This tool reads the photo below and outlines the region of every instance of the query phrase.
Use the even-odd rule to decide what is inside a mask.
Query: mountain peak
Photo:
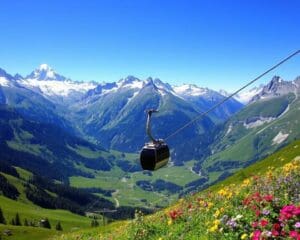
[[[297,89],[297,85],[296,85],[292,82],[286,81],[282,79],[282,78],[278,76],[274,76],[270,82],[262,88],[260,92],[256,95],[254,95],[250,101],[251,102],[266,98],[271,98],[273,97],[285,95],[291,92],[293,92]]]
[[[200,96],[208,93],[209,91],[209,89],[208,88],[204,88],[200,87],[195,84],[184,84],[180,86],[177,86],[173,88],[176,93],[180,95]]]
[[[3,69],[0,68],[0,77],[1,77],[5,78],[9,80],[13,80],[13,76],[9,74]]]
[[[63,76],[58,74],[48,65],[44,63],[45,64],[42,64],[37,68],[29,75],[25,78],[29,79],[46,80],[52,80],[63,81],[67,79]]]
[[[41,71],[43,70],[46,71],[52,71],[52,68],[47,64],[41,64],[38,69]]]

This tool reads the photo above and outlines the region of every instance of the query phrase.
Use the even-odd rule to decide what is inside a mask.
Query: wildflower
[[[263,218],[260,222],[260,224],[263,228],[264,227],[268,224],[268,221],[264,219]]]
[[[257,218],[260,214],[260,211],[258,210],[257,211],[256,209],[255,214]]]
[[[214,225],[219,225],[220,224],[220,220],[216,219],[215,221],[214,219]]]
[[[214,232],[218,230],[218,226],[217,225],[213,225],[210,229],[209,227],[209,232]]]
[[[245,233],[241,235],[241,240],[247,239],[248,235]]]
[[[220,215],[220,211],[221,210],[217,209],[214,214],[213,216],[216,218]]]
[[[272,232],[270,231],[264,231],[261,233],[261,237],[264,239],[266,239],[272,236]]]
[[[253,222],[252,225],[253,228],[256,228],[258,226],[258,222]]]
[[[298,207],[297,207],[293,205],[287,205],[285,206],[280,210],[280,214],[279,218],[281,221],[288,220],[294,216],[300,215],[300,206]]]
[[[278,231],[273,229],[271,232],[272,236],[276,236],[275,237],[279,236],[279,232]]]
[[[280,231],[281,227],[279,223],[274,223],[272,228],[275,230]]]
[[[252,240],[260,240],[261,232],[260,230],[255,230],[253,233]]]
[[[231,218],[231,219],[227,221],[226,225],[227,225],[233,228],[237,226],[237,224],[235,220],[236,219]]]
[[[179,217],[184,213],[179,209],[180,210],[174,210],[169,212],[169,216],[170,216],[172,220],[174,220]]]
[[[250,185],[250,179],[246,179],[242,182],[244,183],[241,185],[245,187]]]
[[[170,218],[167,223],[169,225],[171,225],[172,224],[172,220]]]
[[[228,219],[229,218],[228,215],[223,215],[221,219],[220,218],[220,222],[225,223]]]
[[[295,228],[300,228],[300,222],[296,222],[295,224]]]
[[[273,199],[273,195],[267,195],[263,197],[264,200],[268,202],[271,202]]]
[[[234,220],[238,220],[242,218],[244,216],[240,214],[238,214],[234,219]]]
[[[263,208],[262,214],[265,215],[269,215],[270,214],[270,210],[264,209]]]
[[[294,239],[298,239],[297,240],[300,238],[300,234],[296,231],[290,231],[290,232],[289,236]]]

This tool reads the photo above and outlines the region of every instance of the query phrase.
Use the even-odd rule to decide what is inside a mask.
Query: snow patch
[[[80,83],[82,82],[64,81],[54,81],[56,80],[51,81],[43,80],[31,79],[27,79],[25,80],[18,81],[19,84],[24,86],[28,88],[38,88],[44,94],[48,96],[58,95],[61,96],[67,96],[74,92],[85,93],[89,90],[96,88],[95,84],[86,82]]]
[[[166,94],[166,92],[160,89],[158,89],[158,91],[161,96],[165,96]]]
[[[0,86],[5,86],[6,87],[10,86],[10,84],[9,80],[8,80],[4,77],[0,77]]]
[[[232,124],[230,124],[226,133],[225,136],[229,134],[232,130],[233,128]]]
[[[280,131],[273,139],[272,141],[272,145],[279,144],[286,140],[288,138],[289,134],[284,134]]]
[[[189,84],[183,84],[185,85],[178,86],[174,86],[173,88],[174,92],[180,95],[184,95],[199,96],[206,94],[208,91],[208,89],[206,88],[202,88],[195,85]]]
[[[234,98],[238,101],[244,104],[250,103],[249,102],[253,97],[261,92],[263,88],[263,86],[259,86],[261,87],[256,87],[251,89],[247,91],[244,91],[235,96]]]
[[[127,82],[126,79],[125,80],[119,81],[117,84],[118,88],[124,87],[126,88],[137,89],[141,89],[143,87],[144,83],[144,82],[138,79],[131,81]]]

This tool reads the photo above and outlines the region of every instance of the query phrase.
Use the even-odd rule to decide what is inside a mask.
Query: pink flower
[[[257,218],[260,214],[260,210],[256,210],[255,213],[255,214]]]
[[[259,225],[258,224],[257,222],[253,222],[252,225],[253,228],[255,228]]]
[[[273,199],[273,195],[266,195],[264,198],[264,200],[268,201],[266,202],[271,202]]]
[[[280,210],[280,214],[279,218],[281,221],[288,220],[294,216],[300,215],[300,207],[297,207],[293,205],[287,205],[285,206]]]
[[[274,237],[279,236],[279,232],[278,231],[273,229],[271,232],[272,232],[272,236],[276,236]]]
[[[261,231],[259,230],[255,230],[252,237],[252,240],[259,240],[261,235]]]
[[[264,227],[268,224],[268,221],[264,219],[263,218],[260,222],[260,224],[263,228]]]
[[[169,212],[169,216],[170,216],[172,220],[174,220],[179,217],[184,213],[179,209],[180,210],[174,210]]]
[[[300,237],[300,233],[299,235],[297,231],[290,231],[289,237],[290,235],[290,237],[298,240]]]
[[[300,228],[300,222],[296,222],[295,227],[296,228]]]

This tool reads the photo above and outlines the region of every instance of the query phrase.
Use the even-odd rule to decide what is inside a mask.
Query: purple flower
[[[263,215],[269,215],[270,213],[270,211],[266,209],[265,208],[262,212]]]
[[[295,227],[296,228],[300,228],[300,222],[296,222]]]
[[[231,226],[233,228],[237,226],[237,224],[235,220],[231,218],[231,219],[227,221],[226,225]]]

